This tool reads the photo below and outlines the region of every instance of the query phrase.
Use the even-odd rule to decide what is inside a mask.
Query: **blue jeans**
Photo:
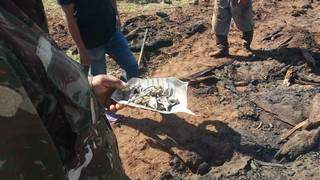
[[[106,53],[115,60],[120,67],[125,70],[127,79],[138,76],[138,66],[137,62],[128,45],[128,43],[121,31],[117,30],[116,31],[110,39],[109,41],[102,45],[96,48],[90,49],[88,51],[90,57],[92,62],[91,61],[90,73],[94,76],[100,74],[106,74],[106,70],[105,55]]]

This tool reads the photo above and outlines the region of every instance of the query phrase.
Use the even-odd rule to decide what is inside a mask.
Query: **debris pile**
[[[128,100],[129,105],[131,103],[142,105],[148,107],[149,107],[155,110],[166,111],[171,111],[172,107],[180,103],[178,99],[174,99],[171,97],[173,93],[173,89],[168,89],[164,90],[161,86],[150,86],[146,88],[144,88],[139,85],[128,88],[130,96]]]

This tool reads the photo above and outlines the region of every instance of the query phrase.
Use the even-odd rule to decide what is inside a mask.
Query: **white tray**
[[[146,79],[134,78],[130,79],[127,83],[128,86],[131,87],[135,85],[140,85],[142,88],[146,88],[152,86],[161,86],[164,90],[171,89],[173,90],[173,94],[171,97],[178,100],[179,102],[180,103],[172,107],[170,111],[164,111],[158,110],[138,104],[132,103],[133,102],[128,103],[129,95],[124,95],[123,91],[119,90],[117,90],[112,94],[111,98],[117,102],[121,104],[123,104],[134,107],[150,110],[159,112],[165,114],[170,114],[180,112],[182,112],[194,115],[192,111],[187,108],[187,89],[188,83],[186,82],[181,81],[178,79],[174,77],[169,77],[167,78],[156,78]]]

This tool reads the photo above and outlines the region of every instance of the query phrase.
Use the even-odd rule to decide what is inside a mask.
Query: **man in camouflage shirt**
[[[127,179],[121,164],[116,139],[109,124],[106,119],[103,104],[111,110],[115,110],[120,107],[116,104],[111,106],[104,104],[109,97],[112,88],[119,88],[123,87],[123,82],[113,77],[102,75],[88,79],[87,75],[81,65],[67,58],[65,54],[61,52],[54,47],[43,30],[47,29],[45,17],[40,18],[39,14],[45,15],[40,0],[26,0],[22,9],[11,0],[0,0],[0,7],[0,131],[1,139],[0,146],[0,179],[85,179]],[[36,16],[27,15],[28,10],[40,12],[28,13]],[[35,9],[28,9],[28,7],[42,7]]]

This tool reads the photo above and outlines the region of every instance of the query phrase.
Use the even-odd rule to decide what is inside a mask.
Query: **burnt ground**
[[[118,139],[120,153],[126,173],[133,179],[219,179],[223,178],[234,179],[319,179],[320,171],[319,127],[296,132],[286,141],[279,143],[281,136],[295,125],[312,117],[319,117],[319,99],[314,98],[320,91],[320,1],[316,0],[256,0],[254,6],[256,27],[253,46],[255,56],[250,58],[243,56],[241,35],[233,24],[229,36],[231,57],[220,59],[210,58],[210,53],[216,49],[210,25],[213,7],[210,2],[200,2],[200,5],[187,5],[180,7],[174,5],[160,12],[152,11],[140,16],[123,13],[123,31],[127,36],[132,49],[135,53],[140,50],[145,28],[150,29],[146,45],[146,52],[141,66],[142,76],[162,77],[175,76],[191,83],[188,94],[189,107],[197,116],[183,114],[165,115],[138,109],[128,108],[120,111],[121,122],[112,126]],[[49,13],[49,21],[52,36],[64,50],[72,48],[73,44],[63,24],[57,16]]]

